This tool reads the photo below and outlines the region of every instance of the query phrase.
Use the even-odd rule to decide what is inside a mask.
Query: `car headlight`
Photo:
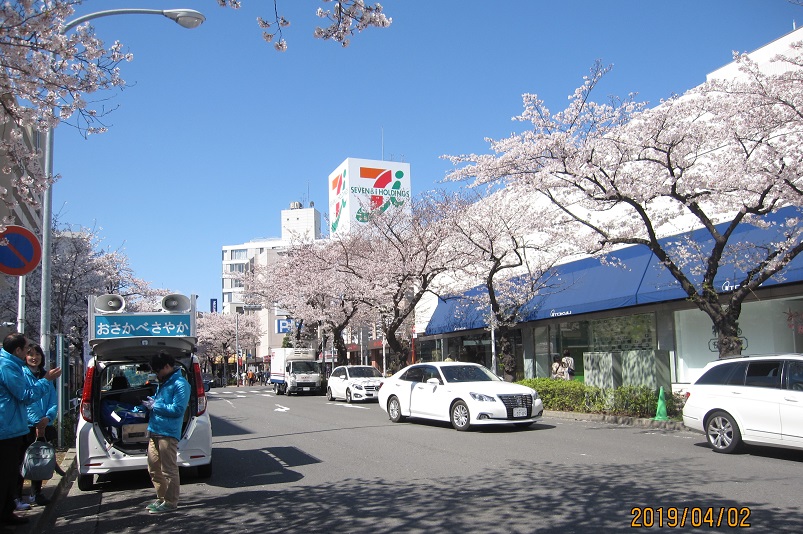
[[[496,399],[494,397],[479,393],[470,392],[470,395],[474,400],[482,402],[496,402]]]
[[[358,390],[362,390],[364,389],[362,385],[360,384],[354,384],[354,388]]]
[[[532,397],[533,395],[533,401],[535,401],[539,399],[540,397],[537,391],[534,391]]]

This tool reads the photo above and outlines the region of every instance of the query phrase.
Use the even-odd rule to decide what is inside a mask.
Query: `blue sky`
[[[120,68],[130,86],[103,103],[116,109],[106,119],[110,132],[85,139],[68,126],[56,129],[54,170],[63,177],[54,188],[54,212],[62,222],[97,229],[106,248],[125,250],[137,275],[155,286],[199,295],[199,309],[208,310],[210,298],[221,298],[221,246],[280,235],[280,211],[294,201],[311,202],[327,216],[327,177],[346,157],[409,161],[414,194],[437,187],[451,166],[441,155],[487,152],[486,137],[501,138],[524,126],[509,120],[521,111],[521,93],[538,93],[554,111],[559,111],[597,58],[613,66],[596,98],[638,92],[638,99],[653,102],[703,83],[706,74],[729,62],[732,50],[751,51],[791,31],[795,20],[803,25],[803,8],[782,0],[678,0],[670,3],[638,0],[497,0],[385,0],[382,4],[394,23],[387,30],[370,29],[354,37],[349,48],[312,38],[318,0],[280,0],[279,9],[291,22],[284,35],[290,49],[280,54],[263,41],[255,17],[272,15],[272,1],[243,0],[241,10],[222,9],[214,0],[175,3],[161,0],[131,2],[87,0],[78,14],[120,7],[168,9],[191,6],[207,15],[205,24],[188,31],[161,17],[134,15],[106,17],[92,21],[98,36],[109,42],[119,38],[135,56]]]

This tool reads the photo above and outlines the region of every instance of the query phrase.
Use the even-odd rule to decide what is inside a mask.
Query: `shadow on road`
[[[738,473],[677,470],[677,463],[659,459],[648,463],[598,466],[584,465],[572,470],[565,465],[518,460],[505,471],[490,469],[478,476],[464,477],[459,474],[442,478],[425,478],[403,483],[353,476],[323,487],[294,486],[271,489],[271,484],[297,481],[302,477],[290,468],[320,461],[293,447],[277,447],[264,450],[242,451],[228,448],[215,450],[215,471],[228,470],[227,477],[215,476],[207,483],[217,485],[220,480],[236,480],[237,492],[205,499],[198,492],[182,501],[182,512],[165,516],[131,515],[131,509],[143,506],[153,495],[146,476],[113,482],[115,490],[130,490],[132,497],[104,506],[102,517],[93,517],[91,493],[70,498],[71,510],[62,512],[69,528],[58,532],[141,532],[145,531],[223,533],[262,532],[270,530],[337,533],[416,532],[494,533],[567,532],[601,532],[630,529],[640,507],[713,508],[716,515],[721,506],[743,510],[752,532],[803,532],[803,519],[797,509],[772,508],[760,502],[731,500],[710,489],[750,483]],[[398,450],[398,462],[421,465],[425,462],[415,450]],[[711,529],[704,523],[700,526],[708,532],[734,531],[725,526]],[[186,522],[188,511],[203,509],[200,524],[196,513]],[[789,472],[790,481],[797,478],[796,472]],[[685,531],[693,526],[689,515]],[[543,513],[563,509],[565,513]]]

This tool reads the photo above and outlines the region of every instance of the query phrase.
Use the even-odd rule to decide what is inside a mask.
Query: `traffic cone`
[[[664,389],[662,385],[659,391],[656,411],[656,415],[652,420],[661,421],[667,421],[669,420],[666,409],[666,404],[664,398]]]

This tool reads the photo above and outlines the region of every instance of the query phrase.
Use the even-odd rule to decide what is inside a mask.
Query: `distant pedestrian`
[[[561,358],[557,355],[553,357],[553,362],[551,366],[551,378],[556,379],[562,379],[561,372]]]
[[[0,526],[13,526],[27,523],[28,519],[14,514],[16,506],[14,501],[22,459],[24,455],[26,437],[29,431],[27,416],[27,405],[38,400],[48,393],[52,387],[50,383],[61,375],[61,368],[48,370],[43,379],[37,380],[33,385],[29,385],[23,375],[23,366],[28,352],[32,345],[22,333],[12,333],[5,337],[0,355],[0,509]]]
[[[566,379],[571,380],[575,374],[575,368],[574,359],[572,358],[568,349],[563,350],[563,357],[560,361],[565,365],[566,371],[565,369]]]
[[[180,492],[180,479],[177,461],[177,444],[181,438],[183,418],[190,398],[190,385],[176,366],[175,357],[163,351],[151,358],[151,367],[159,379],[159,385],[154,397],[147,397],[143,404],[149,411],[149,419],[148,470],[158,498],[146,508],[152,514],[176,511]]]

